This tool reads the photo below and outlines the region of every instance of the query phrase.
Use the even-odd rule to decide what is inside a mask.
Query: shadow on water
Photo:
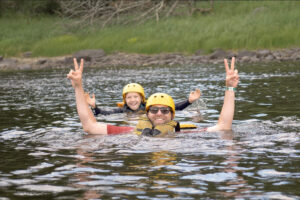
[[[199,132],[176,134],[161,138],[140,137],[132,134],[109,136],[88,136],[83,131],[76,110],[74,94],[69,82],[66,78],[67,70],[36,71],[0,73],[0,158],[0,199],[108,199],[112,198],[127,199],[197,199],[201,198],[214,199],[234,198],[241,199],[297,199],[300,195],[298,190],[300,177],[299,163],[300,97],[300,70],[294,62],[283,64],[262,64],[238,66],[241,79],[236,97],[236,110],[233,131],[214,133]],[[186,99],[190,91],[199,87],[202,92],[202,99],[199,105],[193,104],[187,110],[176,112],[176,120],[193,123],[201,127],[207,127],[216,123],[223,102],[225,70],[223,65],[208,66],[127,68],[95,68],[85,69],[84,86],[86,90],[96,94],[97,106],[112,108],[121,100],[122,87],[129,82],[137,82],[144,86],[147,97],[154,92],[167,92],[177,101]],[[136,122],[129,116],[123,115],[97,116],[98,121],[119,125],[132,125]]]

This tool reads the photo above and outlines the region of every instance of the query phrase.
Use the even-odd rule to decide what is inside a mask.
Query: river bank
[[[90,49],[77,52],[71,55],[56,57],[45,57],[31,58],[31,52],[26,52],[20,57],[4,58],[0,55],[0,71],[29,70],[49,69],[70,68],[74,65],[72,59],[75,57],[79,59],[82,58],[85,60],[85,67],[102,67],[107,66],[111,67],[120,66],[136,66],[140,67],[151,66],[176,66],[193,65],[210,63],[211,64],[215,64],[222,63],[224,58],[232,58],[234,55],[239,63],[257,63],[280,62],[284,62],[288,61],[295,62],[300,62],[300,48],[291,48],[293,49],[269,50],[263,49],[265,50],[250,51],[246,50],[236,51],[225,51],[219,48],[210,54],[203,54],[201,50],[197,51],[194,55],[186,55],[179,53],[167,53],[146,55],[144,54],[132,54],[120,52],[116,52],[112,54],[107,54],[101,49]]]

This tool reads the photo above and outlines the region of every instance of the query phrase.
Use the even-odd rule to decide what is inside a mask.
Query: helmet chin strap
[[[146,115],[152,125],[153,127],[154,125],[150,118],[148,117],[149,111],[147,111]]]

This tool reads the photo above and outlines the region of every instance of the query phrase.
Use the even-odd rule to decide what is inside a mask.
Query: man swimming
[[[79,67],[77,61],[74,57],[74,64],[75,70],[71,70],[67,76],[67,78],[71,80],[72,85],[75,91],[76,103],[78,114],[83,127],[84,131],[90,134],[113,134],[131,132],[133,131],[134,127],[129,127],[115,126],[104,123],[98,123],[95,118],[87,102],[86,102],[84,90],[82,84],[82,77],[84,62],[82,58]],[[224,59],[224,63],[226,72],[226,83],[224,100],[223,105],[217,124],[213,126],[206,129],[206,131],[216,131],[231,130],[232,123],[234,114],[235,102],[235,91],[239,81],[238,71],[234,69],[235,59],[236,58],[232,58],[230,69],[228,65],[227,59]],[[172,122],[174,118],[175,114],[175,110],[172,103],[164,103],[162,96],[168,97],[169,95],[162,93],[160,94],[155,94],[149,97],[149,99],[161,95],[161,98],[158,98],[154,101],[148,105],[146,103],[146,118],[152,126],[149,128],[148,125],[144,127],[137,127],[136,130],[139,128],[141,133],[146,131],[143,129],[156,129],[157,126],[168,125],[169,122],[173,128],[167,130],[168,132],[171,130],[176,132],[176,125]],[[161,132],[158,128],[157,130]]]

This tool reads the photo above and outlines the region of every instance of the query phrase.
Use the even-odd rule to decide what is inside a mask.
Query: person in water
[[[104,123],[98,123],[87,103],[85,97],[82,80],[83,67],[84,63],[82,58],[79,67],[77,61],[74,57],[74,64],[75,70],[70,70],[66,78],[70,79],[75,92],[77,111],[84,130],[86,132],[90,134],[115,134],[126,133],[134,131],[138,134],[151,135],[158,135],[170,132],[179,131],[178,123],[173,120],[175,116],[175,105],[173,99],[169,95],[162,93],[157,93],[150,96],[146,104],[146,116],[142,119],[138,121],[137,128],[125,126],[116,126]],[[228,66],[227,59],[224,59],[224,61],[226,72],[226,86],[224,100],[221,112],[217,124],[204,130],[211,132],[212,131],[220,131],[231,130],[234,113],[235,101],[235,91],[239,81],[238,71],[234,69],[235,58],[233,56],[231,63],[231,67]]]
[[[122,94],[123,98],[123,105],[120,107],[109,110],[105,110],[98,107],[97,107],[96,103],[95,94],[92,95],[92,99],[89,94],[90,93],[85,93],[86,100],[89,105],[92,109],[93,112],[96,117],[98,114],[105,115],[120,113],[144,113],[145,109],[146,101],[144,89],[140,84],[136,83],[131,83],[124,86]],[[196,88],[196,90],[191,92],[188,99],[175,104],[175,110],[182,110],[189,106],[190,105],[195,101],[200,98],[201,94],[200,90]]]

